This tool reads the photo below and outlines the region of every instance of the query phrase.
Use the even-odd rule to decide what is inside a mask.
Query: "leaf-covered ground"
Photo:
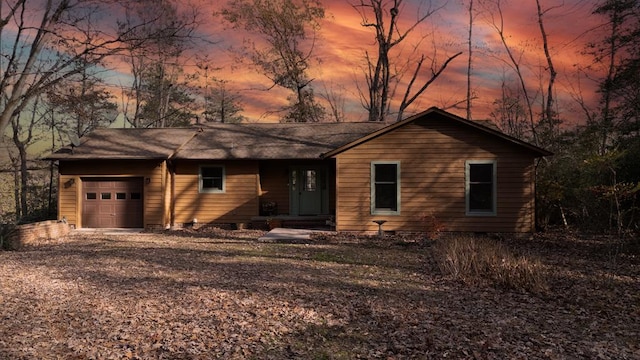
[[[484,286],[468,286],[439,273],[431,246],[393,240],[377,241],[331,238],[306,244],[257,243],[258,232],[219,231],[129,235],[99,235],[75,234],[64,239],[36,244],[17,252],[0,252],[0,358],[5,359],[330,359],[404,359],[408,358],[495,359],[639,359],[640,351],[640,258],[624,251],[614,256],[605,240],[548,235],[526,240],[504,240],[516,251],[541,260],[551,289],[545,294],[531,294]]]

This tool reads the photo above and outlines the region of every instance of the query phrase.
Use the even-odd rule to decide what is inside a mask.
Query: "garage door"
[[[82,226],[86,228],[143,228],[143,178],[130,178],[116,179],[110,178],[108,179],[83,179],[82,183],[83,195],[82,218]]]

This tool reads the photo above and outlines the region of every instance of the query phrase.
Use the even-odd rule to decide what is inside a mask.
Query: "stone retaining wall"
[[[8,249],[14,250],[18,250],[22,245],[32,243],[41,239],[54,239],[65,236],[70,232],[69,224],[64,221],[49,220],[41,222],[26,224],[17,226],[14,233],[9,236],[6,245]]]

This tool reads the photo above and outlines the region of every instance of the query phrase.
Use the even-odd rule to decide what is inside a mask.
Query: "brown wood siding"
[[[59,181],[58,204],[58,219],[62,219],[65,218],[69,224],[77,226],[79,217],[78,192],[80,178],[76,176],[59,174]]]
[[[264,161],[260,163],[260,179],[261,189],[260,202],[269,201],[277,202],[277,214],[290,214],[290,210],[289,175],[290,162],[280,161]]]
[[[443,223],[446,231],[527,232],[533,231],[534,177],[534,157],[519,147],[460,124],[438,120],[418,120],[345,151],[337,156],[337,230],[342,231],[376,231],[378,226],[371,221],[378,219],[388,220],[383,229],[395,231],[423,231],[421,217],[433,215]],[[465,211],[465,160],[497,160],[497,216],[466,216]],[[371,215],[370,202],[370,169],[372,161],[399,161],[401,174],[401,202],[399,215]]]
[[[181,161],[175,164],[175,224],[182,224],[191,223],[195,217],[199,223],[230,223],[247,222],[254,216],[258,216],[258,161],[211,162]],[[219,165],[224,166],[225,176],[225,193],[199,193],[199,167],[207,165]]]
[[[79,228],[83,226],[81,220],[81,205],[82,198],[80,194],[83,179],[111,177],[141,177],[149,180],[149,184],[145,181],[143,193],[144,205],[144,227],[157,227],[164,226],[167,219],[163,219],[163,203],[162,182],[163,170],[162,161],[113,160],[92,160],[90,161],[61,161],[59,165],[60,182],[58,218],[65,217],[70,224]]]

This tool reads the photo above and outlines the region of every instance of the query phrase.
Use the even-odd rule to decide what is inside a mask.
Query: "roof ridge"
[[[196,137],[198,136],[198,134],[203,132],[203,128],[198,128],[200,129],[195,129],[195,131],[192,135],[192,136],[188,138],[185,142],[178,146],[173,152],[167,159],[169,160],[175,157],[180,150],[181,150],[190,142]]]

